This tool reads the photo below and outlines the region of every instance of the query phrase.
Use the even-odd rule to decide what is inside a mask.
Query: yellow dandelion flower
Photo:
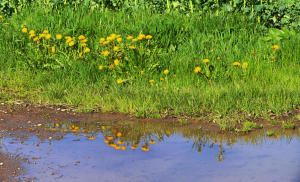
[[[217,60],[221,60],[221,56],[220,58],[218,55]]]
[[[114,34],[110,34],[112,35],[110,36],[113,41],[115,39],[117,35],[113,33]]]
[[[102,70],[103,68],[102,64],[101,66],[100,64],[98,67],[99,70]]]
[[[239,62],[235,62],[234,61],[233,66],[240,66],[240,63]]]
[[[151,80],[148,81],[151,83],[151,84],[155,82],[152,78]]]
[[[109,67],[112,69],[114,68],[114,65],[112,64],[111,63]]]
[[[119,49],[118,45],[117,47],[116,45],[113,49],[114,51],[118,51]]]
[[[90,48],[85,48],[84,51],[84,53],[89,53],[90,52]]]
[[[2,17],[4,16],[0,15],[0,19],[4,18]]]
[[[121,79],[117,79],[117,83],[120,84],[124,81]]]
[[[102,44],[105,40],[105,38],[100,38],[99,43]]]
[[[148,39],[152,39],[152,35],[148,35],[147,34],[146,39],[150,40]]]
[[[51,48],[51,52],[54,53],[55,53],[56,49],[55,46],[52,46]]]
[[[245,62],[242,64],[242,68],[245,69],[248,67],[248,64],[249,63]]]
[[[139,40],[136,38],[131,40],[133,41],[131,42],[137,42]]]
[[[4,25],[9,25],[9,23],[7,22],[5,22]]]
[[[29,33],[30,34],[35,34],[35,31],[34,30],[30,30]]]
[[[51,34],[46,34],[45,37],[45,39],[49,40],[51,38]]]
[[[82,56],[83,58],[83,53],[81,51],[79,54],[80,59]]]
[[[75,45],[75,42],[73,41],[71,41],[67,44],[71,47]]]
[[[104,56],[108,56],[109,55],[109,51],[105,50],[107,51],[103,51],[100,53]]]
[[[85,43],[89,40],[85,38],[86,39],[81,40],[81,42]]]
[[[160,78],[160,81],[164,81],[164,78]]]
[[[272,49],[276,51],[277,50],[280,48],[279,45],[276,44],[272,46]]]
[[[211,49],[210,52],[213,53],[214,53],[214,49]]]
[[[83,47],[88,46],[86,45],[88,44],[84,43],[79,44]]]
[[[77,38],[80,40],[84,40],[85,38],[85,36],[81,35]]]
[[[108,40],[103,42],[104,45],[107,45],[111,42]]]
[[[67,40],[71,39],[72,41],[72,37],[70,36],[66,36],[65,39]]]
[[[204,58],[203,63],[209,63],[210,60],[209,59],[205,59]]]
[[[56,37],[57,40],[61,40],[62,39],[62,35],[61,34],[57,34]]]
[[[140,35],[136,38],[139,40],[142,40],[147,37],[143,34],[138,34]]]
[[[127,40],[132,40],[133,38],[133,36],[129,36],[128,35]]]
[[[122,54],[121,53],[116,56],[121,57],[122,57]]]
[[[144,70],[142,70],[139,72],[143,75],[144,74]]]
[[[117,38],[117,42],[121,42],[122,40],[122,38]]]
[[[28,29],[26,28],[22,28],[22,32],[25,33],[27,33]]]
[[[129,46],[129,49],[133,50],[137,48],[134,46]]]
[[[48,30],[44,30],[43,33],[44,34],[48,34],[50,32]]]
[[[34,35],[36,34],[30,34],[29,37],[30,39],[36,36]]]
[[[165,71],[164,69],[164,73],[166,76],[169,72],[170,71],[166,69]]]
[[[199,73],[201,70],[201,68],[200,67],[196,67],[194,70],[195,73]]]
[[[120,60],[116,59],[115,58],[114,63],[117,67],[119,65],[119,61]]]

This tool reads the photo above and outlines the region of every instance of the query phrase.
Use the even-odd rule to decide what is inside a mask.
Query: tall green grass
[[[175,114],[180,115],[184,114],[196,116],[206,113],[219,113],[228,114],[243,112],[261,114],[270,110],[277,113],[294,110],[300,105],[299,75],[300,51],[299,47],[300,39],[299,33],[286,30],[282,36],[270,34],[253,20],[238,13],[222,14],[209,13],[202,15],[183,15],[175,12],[167,14],[155,14],[146,11],[142,12],[129,13],[110,11],[89,11],[85,8],[80,7],[76,10],[67,7],[56,11],[50,11],[34,7],[28,7],[19,14],[14,14],[9,18],[4,18],[10,25],[1,25],[0,32],[0,100],[13,100],[20,99],[37,103],[58,104],[73,106],[89,111],[95,109],[128,113],[141,113],[145,115],[153,112]],[[101,72],[94,61],[104,61],[101,57],[92,57],[86,61],[81,61],[76,58],[71,59],[72,64],[64,68],[52,69],[33,68],[28,66],[27,62],[36,60],[35,54],[28,47],[21,29],[24,24],[30,29],[39,30],[49,30],[51,34],[61,33],[73,36],[85,35],[89,40],[90,49],[95,50],[98,44],[99,38],[115,33],[127,36],[142,33],[153,35],[153,42],[160,51],[156,59],[158,65],[153,72],[142,75],[137,72],[124,73],[123,79],[130,78],[128,82],[121,84],[115,83],[118,77],[114,77],[108,72]],[[233,62],[248,62],[248,67],[244,69],[233,66]],[[194,69],[198,66],[202,67],[201,74],[195,74]],[[276,52],[272,48],[273,44],[278,44],[280,48]],[[206,65],[201,61],[207,58],[211,61]],[[170,70],[168,75],[162,74],[165,69]],[[149,83],[150,79],[156,80],[153,84]]]

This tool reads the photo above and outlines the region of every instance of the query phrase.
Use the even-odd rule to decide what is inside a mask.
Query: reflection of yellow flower
[[[100,53],[104,56],[108,56],[109,55],[109,51],[105,50],[107,51],[103,51]]]
[[[242,64],[242,68],[245,69],[248,67],[248,64],[249,63],[245,62]]]
[[[116,59],[115,58],[114,63],[117,67],[119,65],[119,61],[120,60]]]
[[[28,29],[26,28],[22,28],[22,32],[25,33],[27,33]]]
[[[126,150],[126,147],[124,146],[121,147],[122,150]]]
[[[98,67],[99,70],[102,70],[103,68],[102,64],[101,66],[100,64]]]
[[[209,61],[209,59],[204,59],[203,61],[204,63],[208,63]]]
[[[239,62],[235,62],[234,61],[233,66],[240,66],[240,63]]]
[[[105,139],[104,140],[105,143],[109,143],[109,141]]]
[[[272,49],[276,51],[277,50],[280,48],[279,45],[276,44],[272,46]]]
[[[61,34],[57,34],[56,37],[57,40],[61,40],[62,39],[62,35]]]
[[[90,139],[88,140],[92,140],[96,139],[92,136],[88,138]]]
[[[121,131],[120,133],[119,131],[117,134],[118,137],[121,137],[122,135]]]
[[[166,76],[169,72],[170,71],[166,69],[165,71],[164,69],[164,73]]]
[[[55,47],[54,45],[51,49],[51,52],[54,53],[55,53]]]
[[[149,148],[145,147],[140,148],[144,151],[149,151]]]
[[[121,79],[117,79],[117,83],[120,84],[124,81]]]
[[[109,136],[111,137],[107,137],[108,140],[113,140],[113,137]]]
[[[85,48],[84,51],[84,53],[89,53],[90,52],[90,48]]]
[[[153,79],[148,81],[151,83],[154,83],[155,81]]]
[[[121,145],[123,142],[121,141],[117,141],[117,144]]]
[[[195,73],[197,73],[201,71],[201,68],[200,67],[196,67],[194,70]]]
[[[121,147],[117,145],[116,144],[115,149],[119,150]]]
[[[131,149],[135,150],[137,147],[138,146],[132,146]]]
[[[152,36],[151,35],[147,35],[146,38],[146,39],[150,40],[148,39],[152,39]]]
[[[156,142],[157,141],[152,140],[148,142],[151,144],[155,144]]]

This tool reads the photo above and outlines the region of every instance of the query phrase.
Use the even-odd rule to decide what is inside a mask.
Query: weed
[[[294,123],[293,123],[290,121],[285,121],[283,122],[282,123],[282,128],[285,129],[295,129],[295,127]]]
[[[185,125],[189,124],[189,121],[187,119],[183,119],[179,118],[178,120],[181,125]]]
[[[266,132],[267,136],[274,136],[274,131],[269,130],[269,131]]]
[[[254,129],[262,128],[264,126],[262,124],[258,124],[253,122],[247,121],[243,123],[243,126],[241,130],[243,132],[248,132]]]

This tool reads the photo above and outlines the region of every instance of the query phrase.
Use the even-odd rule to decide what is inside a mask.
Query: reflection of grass
[[[190,122],[186,119],[180,119],[179,117],[178,122],[182,125],[190,124],[188,123]]]
[[[269,131],[266,132],[267,136],[274,136],[274,131],[269,130]]]
[[[295,129],[295,125],[290,121],[283,121],[282,124],[282,128],[285,129]]]
[[[247,121],[243,123],[243,126],[241,130],[243,132],[248,132],[254,129],[261,128],[264,126],[261,124],[259,124],[252,122]]]

